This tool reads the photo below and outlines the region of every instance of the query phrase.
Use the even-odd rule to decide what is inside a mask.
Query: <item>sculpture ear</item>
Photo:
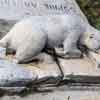
[[[0,41],[0,46],[3,47],[7,48],[10,43],[10,41],[11,37],[9,33],[6,33],[8,34],[4,36]]]

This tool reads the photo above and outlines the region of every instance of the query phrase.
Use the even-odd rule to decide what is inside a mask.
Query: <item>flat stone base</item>
[[[94,62],[93,63],[91,59],[85,56],[83,57],[85,58],[79,59],[59,59],[62,71],[63,71],[64,75],[64,76],[63,80],[70,81],[77,83],[88,83],[99,84],[100,82],[100,69],[96,67],[95,63]],[[37,75],[38,73],[38,78],[41,79],[43,79],[47,77],[55,78],[54,81],[57,77],[61,76],[61,72],[60,72],[59,68],[55,62],[49,63],[44,62],[40,62],[36,63],[37,62],[32,62],[28,64],[22,64],[22,65],[26,66],[27,69],[32,71],[36,73]],[[14,57],[10,56],[6,58],[8,59],[9,60],[10,60]]]
[[[58,88],[54,91],[48,92],[40,92],[36,93],[36,91],[34,94],[34,92],[24,95],[26,96],[21,97],[16,95],[10,96],[6,96],[6,95],[2,97],[1,96],[1,100],[100,100],[100,95],[99,91],[95,90],[72,90],[74,89],[70,90],[64,86],[65,87]]]

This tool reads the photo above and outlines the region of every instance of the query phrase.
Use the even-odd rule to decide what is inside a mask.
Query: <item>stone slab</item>
[[[66,86],[62,87],[60,89],[57,87],[58,88],[54,91],[48,92],[41,92],[35,93],[37,92],[33,93],[35,92],[31,93],[29,93],[23,96],[13,95],[9,95],[11,96],[6,95],[1,97],[0,100],[100,100],[100,91],[94,90],[96,89],[90,90],[75,90],[71,89],[73,90],[66,88]]]
[[[43,84],[41,83],[46,84],[55,84],[59,82],[60,81],[61,73],[57,65],[53,60],[52,62],[52,57],[48,55],[44,54],[41,56],[46,56],[44,59],[44,61],[38,61],[40,62],[34,61],[27,64],[19,64],[26,67],[25,68],[25,69],[30,70],[32,73],[33,71],[33,75],[35,73],[38,77],[38,79],[33,83],[37,85],[38,84]],[[7,57],[6,55],[6,59],[12,62],[13,60],[13,56],[12,55],[8,55]],[[48,58],[50,61],[47,61]]]
[[[97,69],[100,68],[100,54],[98,53],[90,52],[89,51],[88,56],[95,65]]]
[[[60,62],[61,68],[64,74],[64,80],[69,80],[67,81],[73,80],[73,82],[86,83],[84,82],[89,83],[94,83],[99,84],[100,82],[100,69],[95,66],[95,65],[88,57],[84,56],[84,58],[80,59],[70,59],[68,60],[64,59],[60,59]],[[33,62],[29,64],[23,64],[25,65],[27,69],[29,69],[34,72],[37,73],[40,79],[44,77],[53,76],[56,78],[58,77],[56,76],[61,76],[61,72],[60,72],[59,68],[55,62],[45,63],[47,62],[37,63]],[[13,58],[11,57],[10,57],[11,59]]]
[[[62,68],[65,74],[65,76],[69,74],[76,75],[80,75],[93,76],[99,76],[100,74],[100,69],[97,69],[95,65],[89,58],[85,57],[83,59],[79,59],[65,60],[61,60],[61,62]]]
[[[42,15],[46,14],[44,15],[51,14],[60,14],[75,13],[83,16],[84,17],[85,17],[82,13],[76,3],[75,0],[20,0],[22,1],[18,0],[0,0],[0,19],[3,19],[16,20],[20,19],[24,17],[36,15]],[[87,20],[85,18],[83,19]]]
[[[0,16],[0,38],[2,38],[11,28],[16,22],[17,21],[23,18],[36,15],[47,15],[62,14],[77,14],[83,18],[85,22],[86,21],[87,23],[87,18],[85,16],[81,11],[75,0],[0,0],[0,13],[1,11]]]

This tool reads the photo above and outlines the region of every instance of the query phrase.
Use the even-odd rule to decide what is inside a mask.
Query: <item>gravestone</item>
[[[0,38],[2,38],[9,30],[16,22],[17,21],[21,19],[29,16],[38,15],[42,15],[57,14],[69,14],[67,13],[73,14],[77,14],[82,17],[85,21],[87,21],[86,17],[84,15],[81,11],[75,0],[0,0]]]
[[[63,14],[72,13],[81,15],[85,20],[85,17],[79,8],[75,1],[76,0],[0,0],[0,19],[3,19],[16,20],[20,19],[24,17],[32,15],[32,16],[35,15],[40,15],[55,14]]]
[[[86,18],[75,1],[76,0],[0,0],[0,32],[0,37],[7,33],[14,23],[16,23],[16,21],[20,20],[23,18],[30,16],[39,15],[64,14],[76,14],[83,18],[84,21],[88,23],[87,19]],[[97,70],[94,64],[91,63],[90,58],[89,60],[86,56],[84,59],[77,59],[71,60],[73,59],[67,60],[60,60],[60,63],[66,80],[71,79],[78,82],[90,82],[90,83],[94,82],[94,79],[97,79],[96,84],[100,83],[100,70]],[[61,73],[56,63],[51,64],[45,63],[39,63],[38,65],[34,65],[32,62],[32,66],[24,64],[27,66],[28,70],[29,69],[37,74],[38,76],[39,83],[44,82],[42,83],[54,83],[54,85],[56,81],[54,80],[58,78],[58,82],[59,80],[59,76],[61,76]],[[3,35],[1,34],[4,33]],[[32,67],[35,66],[37,67]],[[49,80],[50,78],[50,82]],[[48,77],[49,76],[51,77]],[[53,82],[52,81],[53,79]]]

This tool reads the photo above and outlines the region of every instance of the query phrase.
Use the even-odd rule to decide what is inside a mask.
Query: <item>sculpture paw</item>
[[[77,49],[73,50],[71,50],[67,52],[64,52],[64,54],[63,58],[68,59],[80,58],[84,57],[83,56],[81,51]]]

